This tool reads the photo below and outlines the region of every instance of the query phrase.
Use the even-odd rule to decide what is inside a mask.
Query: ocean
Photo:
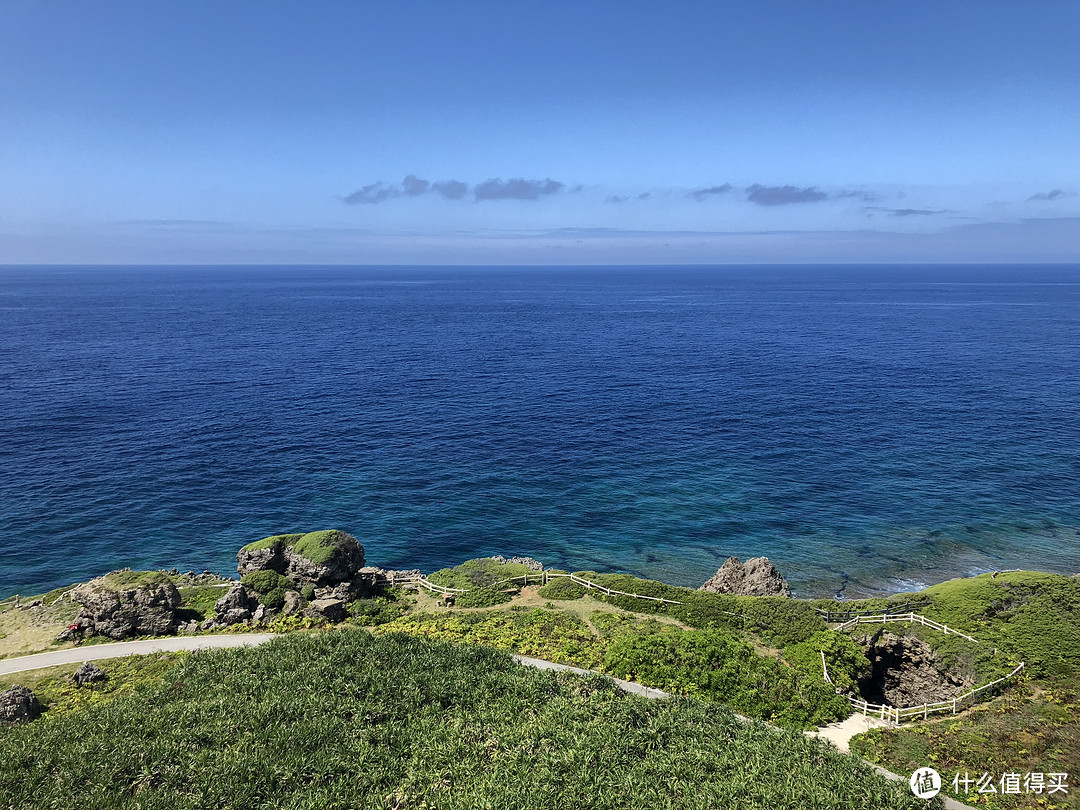
[[[963,574],[1018,567],[1080,572],[1080,265],[987,266],[441,267],[0,267],[0,597],[40,592],[125,566],[234,573],[237,548],[269,534],[341,527],[361,539],[371,565],[432,570],[477,556],[520,553],[571,570],[622,571],[696,588],[729,556],[769,556],[801,596],[855,596],[904,590]]]

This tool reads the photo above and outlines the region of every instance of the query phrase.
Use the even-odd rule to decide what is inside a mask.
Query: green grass
[[[260,594],[268,593],[276,589],[295,589],[291,581],[285,576],[270,570],[259,570],[247,574],[242,577],[241,581],[244,586]]]
[[[540,596],[547,599],[562,600],[571,600],[578,599],[585,595],[586,588],[568,578],[558,578],[550,580],[547,584],[540,588],[538,592]]]
[[[808,678],[822,680],[824,676],[821,662],[823,653],[830,677],[835,687],[844,690],[857,691],[858,681],[870,674],[871,665],[862,648],[853,641],[848,635],[830,630],[820,631],[804,641],[789,645],[784,651],[784,658]]]
[[[298,808],[329,810],[424,807],[451,810],[483,808],[633,810],[649,808],[799,808],[803,810],[925,808],[903,785],[889,784],[864,765],[801,735],[738,722],[725,712],[691,700],[649,701],[619,692],[607,681],[532,670],[513,664],[505,653],[396,635],[376,638],[360,630],[290,636],[260,647],[193,654],[159,681],[102,704],[0,732],[0,807],[142,808],[146,810]]]
[[[246,545],[242,547],[242,551],[266,550],[271,549],[278,545],[282,545],[293,546],[304,534],[282,534],[280,535],[270,536]]]
[[[606,651],[603,670],[618,677],[639,682],[671,692],[701,697],[719,702],[745,715],[789,727],[809,729],[847,717],[850,713],[848,701],[822,680],[820,673],[807,674],[775,658],[759,655],[751,645],[720,629],[711,629],[649,634],[627,634],[617,637]]]
[[[491,607],[509,602],[512,598],[511,594],[502,587],[492,587],[488,586],[469,590],[454,597],[454,606],[465,608],[478,608]]]
[[[241,551],[268,550],[280,545],[291,547],[297,553],[317,564],[323,564],[329,559],[337,547],[352,540],[351,536],[341,530],[323,530],[300,534],[284,534],[267,537],[244,546]]]
[[[159,571],[115,571],[105,575],[102,582],[106,588],[118,591],[142,588],[154,588],[173,584],[171,577],[167,574]]]
[[[595,610],[586,622],[567,611],[519,608],[498,611],[409,615],[379,627],[380,632],[400,631],[424,637],[487,646],[610,674],[675,693],[693,695],[724,704],[748,716],[798,728],[808,728],[846,717],[850,712],[849,704],[821,680],[820,671],[808,673],[761,654],[726,630],[686,630],[643,617]]]
[[[598,669],[603,662],[604,646],[581,619],[566,612],[535,609],[514,608],[481,612],[426,614],[412,614],[378,627],[379,632],[397,631],[428,638],[485,646],[589,669]]]
[[[293,550],[316,564],[323,564],[329,559],[337,547],[349,542],[352,538],[344,532],[337,530],[324,530],[306,533],[296,540]]]
[[[206,586],[179,587],[181,599],[181,606],[178,617],[180,621],[188,621],[192,620],[201,621],[214,615],[214,608],[216,601],[222,598],[226,593],[228,589]]]
[[[1080,771],[1080,695],[1074,682],[1033,693],[1027,688],[1014,688],[1006,695],[958,716],[898,729],[877,729],[854,738],[851,749],[859,755],[901,772],[911,772],[927,763],[947,775],[945,781],[950,783],[953,773],[967,771],[977,778],[984,772],[1000,775],[1005,772],[1063,772],[1071,775],[1069,796],[1043,797],[1049,804],[1038,804],[1036,796],[984,796],[984,806],[995,808],[1077,807],[1076,778]],[[965,799],[962,791],[956,798]]]
[[[537,582],[542,581],[540,573],[529,570],[524,564],[500,563],[490,559],[481,558],[467,561],[455,567],[442,569],[433,573],[428,578],[432,583],[446,587],[467,590],[491,586],[500,581],[529,574],[534,575]]]
[[[896,771],[908,771],[927,763],[955,772],[1052,771],[1080,774],[1080,580],[1052,574],[1025,571],[952,580],[927,588],[918,595],[930,599],[923,615],[976,637],[977,644],[918,625],[904,631],[925,640],[950,668],[956,669],[981,684],[1006,674],[1021,660],[1026,664],[1022,683],[1008,687],[1005,695],[961,714],[899,729],[876,730],[852,740],[853,750]],[[1054,806],[1036,802],[1035,795],[1018,797],[996,796],[986,806],[1001,808]],[[1076,807],[1075,789],[1063,805],[1059,793],[1057,806]]]
[[[107,680],[78,687],[70,682],[70,676],[79,666],[73,664],[38,672],[33,671],[0,676],[0,692],[16,684],[27,686],[34,692],[49,717],[53,719],[77,713],[91,706],[102,705],[120,696],[132,693],[140,685],[160,683],[165,674],[186,657],[188,653],[159,653],[99,661],[98,665],[108,676]]]
[[[621,596],[608,596],[596,590],[589,591],[596,598],[631,611],[666,614],[692,627],[702,629],[718,627],[746,633],[773,647],[780,648],[801,641],[826,628],[824,620],[804,601],[779,597],[744,597],[716,594],[684,588],[622,574],[598,574],[594,572],[579,572],[579,576],[614,590],[683,602],[676,605]]]

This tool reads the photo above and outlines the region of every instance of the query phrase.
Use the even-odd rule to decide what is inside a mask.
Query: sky
[[[228,0],[3,0],[0,4],[0,264],[62,263],[557,264],[843,262],[1078,262],[1080,254],[1080,3],[1073,0],[733,1],[392,0]]]

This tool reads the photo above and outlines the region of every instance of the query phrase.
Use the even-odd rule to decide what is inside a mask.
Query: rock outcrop
[[[92,662],[85,662],[71,675],[71,682],[80,687],[88,683],[107,681],[107,674]]]
[[[281,616],[287,616],[302,612],[304,605],[304,601],[301,595],[295,591],[286,591],[284,597],[284,603],[281,612]]]
[[[215,614],[213,624],[217,626],[227,626],[251,620],[256,611],[260,606],[258,598],[241,583],[236,583],[230,587],[227,593],[215,602]]]
[[[347,618],[348,614],[345,600],[333,598],[320,598],[312,601],[306,611],[307,615],[316,618],[324,618],[332,622],[340,622]]]
[[[162,635],[171,633],[176,627],[176,612],[181,603],[180,593],[167,576],[156,572],[135,572],[125,570],[111,573],[74,588],[70,593],[71,599],[82,606],[74,624],[77,628],[66,632],[84,636],[101,635],[119,640],[134,635]]]
[[[42,709],[41,704],[31,690],[21,685],[16,685],[0,694],[0,722],[10,724],[28,722],[40,717]]]
[[[356,538],[342,531],[331,530],[300,534],[278,535],[245,546],[238,553],[238,572],[242,576],[263,570],[274,571],[287,577],[298,590],[307,584],[325,587],[356,580],[365,563],[363,547]]]
[[[916,637],[896,635],[882,628],[873,634],[862,636],[860,641],[871,664],[870,674],[859,683],[859,689],[864,699],[874,703],[903,707],[914,706],[948,700],[958,695],[972,685],[972,681],[946,669],[926,643]]]
[[[716,593],[746,596],[774,596],[791,597],[791,591],[787,582],[767,557],[750,558],[744,564],[736,557],[730,556],[715,575],[706,582],[699,590]]]

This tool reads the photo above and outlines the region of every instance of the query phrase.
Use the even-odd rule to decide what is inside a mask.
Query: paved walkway
[[[221,635],[165,637],[144,640],[88,645],[32,655],[0,660],[0,675],[4,675],[67,664],[80,664],[84,662],[136,655],[163,652],[192,651],[202,649],[237,647],[261,644],[275,637],[273,634],[227,634]]]
[[[830,741],[841,751],[849,753],[849,741],[855,735],[866,732],[872,728],[891,728],[892,724],[883,720],[856,713],[841,722],[829,724],[816,730],[806,732],[807,735],[814,736]]]

